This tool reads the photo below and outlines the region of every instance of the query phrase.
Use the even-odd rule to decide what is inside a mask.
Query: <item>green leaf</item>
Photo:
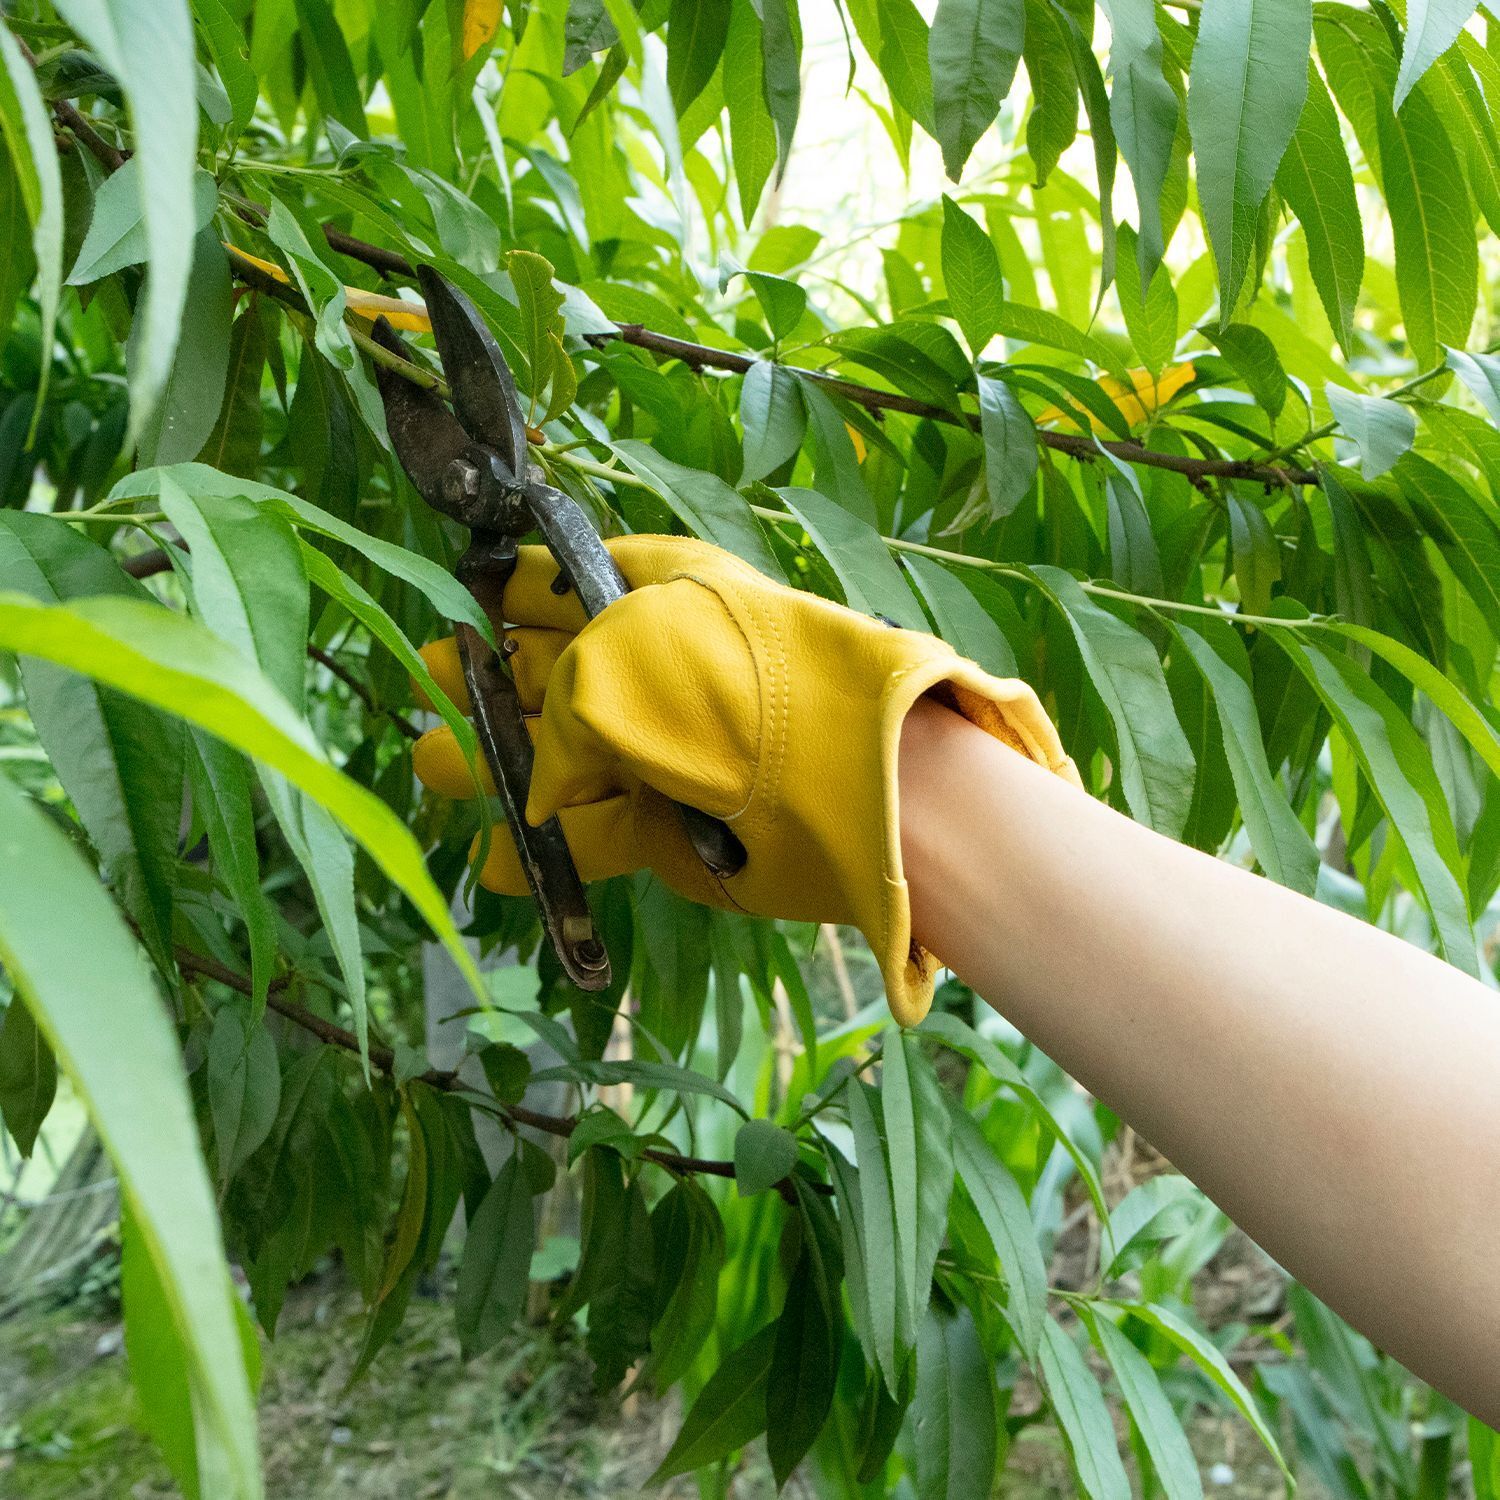
[[[522,338],[528,364],[533,411],[552,375],[554,356],[550,335],[561,327],[562,296],[553,283],[553,265],[542,256],[526,250],[510,250],[505,259],[520,306]]]
[[[1103,1394],[1073,1341],[1050,1316],[1043,1324],[1040,1363],[1046,1390],[1069,1453],[1082,1495],[1092,1500],[1127,1500],[1132,1491],[1118,1452],[1113,1424]]]
[[[1412,0],[1406,11],[1406,26],[1399,72],[1395,87],[1394,106],[1399,112],[1411,91],[1434,61],[1453,44],[1475,10],[1475,0]]]
[[[1034,422],[1005,380],[980,375],[976,377],[985,455],[985,478],[990,520],[999,520],[1012,513],[1032,490],[1038,467],[1038,441]]]
[[[873,525],[876,520],[876,510],[863,475],[844,410],[821,390],[817,381],[799,376],[802,399],[808,418],[807,440],[811,451],[815,488]]]
[[[887,1150],[862,1085],[857,1079],[851,1081],[846,1092],[848,1114],[856,1151],[871,1339],[881,1371],[892,1394],[898,1390],[909,1347],[912,1309],[905,1299],[905,1280],[898,1272],[893,1193]]]
[[[801,35],[794,0],[760,0],[756,7],[761,25],[762,88],[766,105],[775,129],[777,148],[777,172],[778,182],[785,172],[800,108]]]
[[[1445,351],[1447,366],[1453,370],[1479,403],[1492,423],[1500,429],[1500,358],[1490,354],[1469,353],[1450,348]]]
[[[196,66],[191,18],[185,0],[58,0],[57,9],[122,86],[133,128],[134,156],[140,160],[139,194],[150,258],[138,358],[130,370],[131,411],[127,443],[137,440],[168,379],[176,352],[193,260],[193,242],[183,227],[192,221],[197,142]]]
[[[713,1329],[718,1303],[719,1280],[725,1257],[724,1227],[715,1203],[693,1178],[684,1178],[677,1181],[652,1211],[651,1226],[657,1269],[656,1313],[651,1335],[653,1380],[658,1392],[664,1392],[696,1363]]]
[[[241,134],[252,118],[259,91],[259,82],[249,63],[249,50],[242,30],[222,0],[191,0],[192,8],[203,38],[231,104],[230,139]]]
[[[55,772],[100,857],[106,879],[159,966],[169,969],[181,801],[182,735],[179,725],[135,702],[45,661],[22,659],[21,676],[32,721]],[[146,603],[148,592],[123,573],[114,557],[80,532],[53,517],[0,509],[0,589],[20,590],[47,605],[83,596],[112,594]]]
[[[915,1310],[927,1300],[933,1267],[944,1233],[955,1174],[951,1122],[942,1090],[916,1036],[891,1027],[884,1034],[881,1087],[895,1224],[896,1257],[904,1307]]]
[[[44,405],[52,362],[51,353],[61,287],[64,225],[64,203],[58,157],[50,118],[31,69],[5,22],[0,25],[0,118],[25,210],[32,226],[32,243],[38,278],[41,321],[40,370],[31,426],[33,436]]]
[[[1249,1392],[1216,1346],[1177,1314],[1160,1305],[1137,1302],[1121,1302],[1113,1304],[1137,1318],[1162,1335],[1189,1357],[1246,1420],[1290,1484],[1295,1482],[1283,1458],[1275,1436]]]
[[[299,0],[297,10],[302,54],[318,105],[325,117],[331,117],[357,136],[368,136],[369,130],[363,108],[360,86],[331,0]]]
[[[744,498],[716,475],[677,464],[637,439],[624,439],[610,445],[631,472],[651,486],[691,533],[711,541],[742,558],[772,578],[784,582],[784,575],[759,523]]]
[[[1382,180],[1393,231],[1397,287],[1406,338],[1421,368],[1440,363],[1442,345],[1461,346],[1467,339],[1474,318],[1478,280],[1478,254],[1471,200],[1462,171],[1456,169],[1455,150],[1434,107],[1422,93],[1413,93],[1396,115],[1382,105],[1376,110]]]
[[[1004,306],[1004,293],[998,256],[988,234],[949,196],[944,195],[941,255],[944,282],[952,311],[975,358],[979,356],[1000,324]]]
[[[776,1338],[766,1387],[767,1449],[777,1487],[781,1488],[815,1441],[827,1419],[833,1401],[842,1342],[842,1306],[838,1291],[838,1267],[827,1264],[817,1232],[804,1210],[801,1252],[793,1269],[776,1329]]]
[[[916,1387],[911,1412],[918,1494],[922,1500],[988,1500],[993,1492],[997,1459],[997,1408],[994,1370],[969,1310],[961,1305],[951,1312],[934,1301],[925,1311],[919,1332]]]
[[[760,27],[749,0],[733,0],[733,12],[724,49],[723,72],[726,109],[729,120],[732,159],[742,221],[748,228],[778,157],[776,128],[765,101],[760,43]]]
[[[1228,489],[1226,497],[1234,572],[1243,610],[1251,614],[1264,614],[1270,609],[1274,585],[1282,576],[1280,544],[1264,511],[1255,501],[1232,489]]]
[[[1432,919],[1440,952],[1450,961],[1471,974],[1476,972],[1475,944],[1460,872],[1462,865],[1451,817],[1429,753],[1413,725],[1363,672],[1345,657],[1328,655],[1298,639],[1293,631],[1278,630],[1275,637],[1327,706],[1381,806],[1407,848],[1422,900]]]
[[[1069,37],[1062,17],[1050,0],[1026,0],[1026,23],[1024,55],[1033,104],[1026,120],[1026,144],[1035,168],[1035,186],[1044,186],[1061,156],[1076,138],[1079,95],[1078,80],[1070,59]],[[1174,94],[1172,106],[1175,120],[1176,102]],[[1115,98],[1120,97],[1117,77]]]
[[[529,1269],[535,1245],[535,1214],[530,1188],[517,1151],[508,1158],[489,1187],[468,1229],[459,1273],[454,1306],[461,1348],[466,1358],[490,1350],[524,1311],[529,1284]]]
[[[1447,676],[1416,652],[1390,636],[1357,624],[1330,622],[1328,628],[1354,641],[1387,661],[1433,702],[1495,774],[1500,777],[1500,735],[1490,721]]]
[[[143,208],[140,159],[133,156],[103,181],[94,197],[89,228],[67,279],[68,285],[86,285],[126,267],[144,262],[149,257]],[[217,207],[217,185],[210,173],[196,168],[193,179],[193,231],[198,233],[208,225]]]
[[[159,401],[140,429],[139,456],[142,463],[167,464],[195,457],[214,429],[223,400],[229,359],[229,339],[232,299],[227,258],[214,232],[205,229],[194,239],[194,256],[183,313],[183,324],[173,364],[161,389]],[[134,335],[127,350],[127,369],[140,348]]]
[[[1079,1309],[1095,1344],[1113,1371],[1134,1426],[1146,1450],[1166,1500],[1201,1500],[1203,1489],[1196,1459],[1176,1412],[1163,1391],[1155,1370],[1146,1358],[1109,1318],[1085,1306]]]
[[[1201,634],[1179,622],[1175,627],[1180,640],[1211,689],[1225,751],[1251,845],[1263,870],[1271,879],[1309,896],[1315,891],[1320,860],[1318,851],[1288,802],[1269,765],[1249,680],[1249,661],[1242,644],[1227,625],[1213,632],[1218,650]]]
[[[740,1196],[750,1196],[768,1190],[788,1177],[796,1167],[798,1159],[797,1139],[791,1132],[765,1119],[753,1119],[744,1123],[736,1133],[734,1151],[735,1174]]]
[[[1173,360],[1178,337],[1179,307],[1170,272],[1158,263],[1144,288],[1140,277],[1133,274],[1122,274],[1116,282],[1122,313],[1135,351],[1148,370],[1157,376]],[[1135,232],[1126,224],[1117,231],[1120,249],[1128,258],[1139,259]]]
[[[1116,1279],[1137,1266],[1163,1240],[1178,1234],[1191,1227],[1203,1211],[1206,1201],[1202,1193],[1186,1178],[1172,1174],[1164,1174],[1147,1180],[1131,1190],[1109,1215],[1101,1251],[1105,1279]]]
[[[777,1324],[769,1323],[727,1356],[705,1385],[686,1416],[678,1436],[649,1483],[654,1485],[670,1477],[705,1467],[737,1451],[766,1430],[766,1388],[777,1336]]]
[[[788,487],[776,491],[808,533],[842,585],[848,607],[868,614],[881,616],[905,628],[925,630],[925,618],[906,581],[882,539],[872,526],[815,491]]]
[[[667,27],[667,78],[674,108],[680,119],[712,77],[724,49],[731,16],[731,0],[708,0],[707,4],[694,0],[672,0]]]
[[[997,115],[1001,103],[1011,89],[1024,41],[1025,10],[1022,0],[939,0],[928,38],[928,60],[931,73],[934,127],[948,177],[956,182],[975,144]]]
[[[56,1062],[25,1001],[17,994],[9,1002],[0,1025],[0,1115],[22,1158],[30,1157],[39,1131],[53,1103],[56,1089]]]
[[[745,375],[741,389],[740,414],[744,435],[744,468],[740,483],[746,484],[763,479],[795,457],[802,444],[806,423],[799,382],[791,371],[780,365],[758,360]]]
[[[1496,1500],[1500,1495],[1500,1433],[1471,1417],[1468,1423],[1468,1446],[1475,1487],[1476,1500]]]
[[[1416,436],[1416,419],[1410,408],[1388,398],[1364,395],[1328,382],[1324,389],[1333,416],[1359,453],[1361,474],[1368,481],[1389,470],[1411,448]]]
[[[919,1026],[919,1031],[975,1062],[1027,1104],[1071,1158],[1101,1220],[1108,1220],[1109,1212],[1097,1171],[1088,1157],[1062,1126],[1043,1097],[1005,1053],[956,1016],[948,1012],[932,1011]]]
[[[302,221],[302,211],[289,205],[280,198],[273,197],[265,230],[273,243],[286,256],[298,288],[315,313],[315,346],[334,367],[347,373],[356,363],[355,347],[343,320],[347,300],[343,282],[314,247],[313,241]]]
[[[766,318],[769,329],[774,339],[779,340],[790,335],[801,321],[807,306],[807,293],[799,284],[784,276],[742,266],[732,257],[726,254],[720,258],[720,291],[724,290],[732,276],[743,275],[754,293]]]
[[[1308,91],[1300,120],[1277,171],[1276,186],[1304,228],[1312,281],[1345,356],[1353,353],[1353,314],[1364,272],[1364,234],[1352,171],[1337,114],[1322,79],[1309,61]]]
[[[959,1178],[974,1204],[994,1246],[1008,1289],[1006,1312],[1020,1346],[1029,1361],[1036,1362],[1046,1308],[1046,1271],[1028,1206],[1012,1174],[960,1102],[950,1099],[955,1164]]]
[[[1139,482],[1132,468],[1101,447],[1107,508],[1107,528],[1111,576],[1130,592],[1158,597],[1164,591],[1160,556]]]
[[[1260,406],[1266,411],[1274,424],[1284,407],[1287,388],[1287,376],[1273,342],[1263,331],[1249,324],[1231,323],[1221,328],[1203,330],[1230,362]]]
[[[1221,321],[1228,321],[1250,261],[1257,215],[1301,116],[1307,85],[1304,63],[1311,49],[1312,0],[1205,0],[1191,62],[1187,108],[1202,215],[1219,274]]]
[[[1078,330],[1056,314],[1008,300],[1001,304],[997,314],[996,331],[1007,338],[1022,343],[1037,343],[1079,356],[1102,368],[1117,370],[1120,362],[1107,346],[1091,336]]]
[[[137,948],[87,866],[43,813],[0,775],[0,861],[10,870],[25,869],[28,879],[0,881],[0,959],[85,1106],[119,1173],[124,1199],[138,1227],[186,1356],[197,1428],[197,1449],[222,1477],[221,1493],[236,1500],[258,1500],[262,1493],[250,1379],[242,1356],[231,1285],[181,1066],[177,1039]],[[67,613],[7,598],[0,605],[0,633],[14,650],[11,617],[18,611],[35,617]],[[93,601],[117,609],[151,609],[122,601]]]
[[[280,1100],[280,1070],[275,1045],[265,1027],[252,1020],[247,1006],[225,1003],[216,1014],[208,1046],[207,1067],[208,1096],[214,1127],[221,1183],[226,1185],[269,1135],[277,1117]]]
[[[878,42],[874,51],[877,68],[895,103],[930,134],[935,134],[928,25],[912,0],[874,0],[873,9],[878,15]],[[859,18],[855,10],[856,25]]]
[[[291,710],[272,682],[200,624],[156,605],[129,599],[95,598],[69,606],[42,606],[18,594],[0,594],[0,648],[51,660],[193,723],[280,773],[336,816],[408,898],[454,959],[476,996],[488,1004],[488,993],[448,911],[447,902],[428,875],[417,841],[383,802],[334,768],[305,723]]]
[[[263,510],[282,517],[297,526],[346,544],[387,573],[417,588],[444,618],[470,624],[493,644],[493,627],[469,590],[436,561],[367,533],[303,499],[269,485],[224,474],[199,462],[144,470],[126,476],[110,491],[109,500],[159,496],[164,480],[173,480],[191,496],[251,500]]]
[[[1110,67],[1111,71],[1110,116],[1120,153],[1129,167],[1135,188],[1140,224],[1136,253],[1142,281],[1153,282],[1166,245],[1161,203],[1176,136],[1179,108],[1177,94],[1163,75],[1163,46],[1152,0],[1108,0],[1106,7],[1111,25]]]
[[[263,1013],[277,950],[276,915],[261,885],[249,772],[244,759],[226,745],[200,730],[192,731],[187,760],[195,813],[203,825],[210,845],[214,869],[229,889],[236,912],[245,924],[251,956],[253,1020],[258,1021]]]
[[[1017,664],[1009,643],[997,624],[958,575],[944,564],[917,553],[905,553],[903,562],[932,618],[936,633],[962,654],[996,676],[1005,677],[1017,675]]]
[[[1434,541],[1467,592],[1482,611],[1492,630],[1500,630],[1500,530],[1493,512],[1465,483],[1434,463],[1411,452],[1400,460],[1394,475],[1424,531]]]
[[[1068,622],[1089,677],[1112,721],[1119,753],[1119,773],[1125,802],[1134,816],[1169,837],[1176,837],[1185,825],[1194,787],[1194,759],[1174,710],[1158,656],[1146,637],[1091,601],[1071,575],[1053,567],[1039,567],[1030,571]]]
[[[223,400],[216,420],[196,459],[218,470],[250,477],[259,471],[263,426],[262,379],[267,359],[266,321],[255,297],[236,320],[230,336]]]

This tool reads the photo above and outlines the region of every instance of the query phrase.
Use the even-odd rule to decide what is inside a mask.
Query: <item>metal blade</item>
[[[514,380],[498,344],[481,319],[471,299],[429,265],[418,266],[418,276],[457,416],[472,440],[493,450],[518,478],[523,478],[527,442],[524,422]]]
[[[443,492],[443,477],[451,462],[462,456],[469,442],[462,425],[435,391],[420,386],[377,363],[375,372],[393,446],[406,474],[426,503],[442,513],[452,514]],[[388,351],[412,361],[412,352],[383,316],[375,321],[372,337]]]

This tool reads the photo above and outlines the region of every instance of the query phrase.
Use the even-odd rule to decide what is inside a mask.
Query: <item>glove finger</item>
[[[514,650],[507,660],[523,710],[528,713],[540,712],[547,680],[556,660],[572,639],[571,633],[556,630],[516,627],[506,632],[506,639],[514,643]],[[448,695],[460,712],[468,716],[472,711],[456,639],[449,636],[421,648],[420,653],[439,688]],[[415,696],[420,705],[430,711],[436,711],[421,687],[414,683]]]
[[[573,590],[555,591],[561,570],[545,547],[520,547],[516,569],[504,589],[502,607],[506,620],[514,624],[577,632],[587,621]],[[605,544],[631,590],[671,580],[698,567],[717,573],[750,568],[711,544],[690,538],[642,534],[609,539]]]
[[[686,898],[719,907],[732,905],[693,851],[674,807],[664,798],[644,787],[636,796],[622,795],[562,810],[559,815],[569,848],[583,882],[588,883],[648,867]],[[530,892],[514,841],[506,825],[498,824],[493,828],[489,852],[478,878],[483,887],[502,894],[522,897]],[[478,855],[477,837],[470,856]]]
[[[423,785],[440,796],[460,800],[471,799],[475,796],[474,784],[468,764],[452,730],[445,725],[422,734],[412,748],[412,762],[414,773]],[[494,795],[497,790],[484,757],[481,752],[476,758],[482,787],[486,795]]]
[[[568,809],[560,815],[566,839],[582,880],[589,882],[633,872],[644,863],[638,850],[629,798],[623,795]],[[497,822],[492,831],[489,852],[479,875],[480,883],[487,889],[515,897],[529,894],[529,887],[509,827]],[[470,856],[477,855],[479,842],[477,837]]]

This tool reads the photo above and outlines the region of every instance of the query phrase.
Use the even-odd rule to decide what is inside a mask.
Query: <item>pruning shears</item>
[[[442,368],[451,393],[452,409],[434,392],[381,365],[375,369],[391,440],[403,468],[427,505],[470,529],[470,542],[454,571],[502,633],[498,653],[471,623],[455,622],[456,636],[477,732],[546,933],[564,971],[580,989],[600,991],[610,984],[610,958],[594,921],[558,818],[533,827],[525,817],[534,752],[506,655],[500,603],[523,536],[537,531],[559,566],[558,592],[573,589],[590,620],[628,591],[628,585],[582,509],[529,462],[527,429],[513,377],[498,345],[470,299],[431,266],[419,266],[418,275]],[[717,879],[736,874],[746,861],[744,847],[726,824],[696,809],[678,804],[683,827],[700,859]],[[412,353],[383,317],[375,323],[374,338],[409,361]]]

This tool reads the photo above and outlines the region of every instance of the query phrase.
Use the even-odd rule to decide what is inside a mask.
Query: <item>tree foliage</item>
[[[824,1494],[983,1497],[1030,1411],[1015,1404],[1029,1369],[1087,1496],[1131,1492],[1104,1390],[1129,1414],[1131,1464],[1172,1498],[1202,1493],[1182,1425],[1197,1401],[1226,1401],[1281,1462],[1286,1439],[1336,1495],[1432,1493],[1463,1452],[1464,1420],[1294,1288],[1295,1338],[1250,1378],[1192,1311],[1192,1283],[1228,1221],[1176,1176],[1106,1194],[1099,1165],[1120,1125],[950,983],[923,1026],[883,1029],[880,1000],[813,984],[829,935],[690,907],[655,883],[617,879],[592,893],[620,977],[601,1005],[561,981],[527,904],[464,889],[468,847],[489,813],[416,795],[409,766],[420,698],[475,745],[414,649],[478,610],[449,572],[462,538],[420,505],[392,456],[372,375],[378,312],[422,342],[414,267],[432,264],[476,301],[527,392],[538,462],[608,530],[688,530],[804,587],[941,636],[987,667],[1034,683],[1093,791],[1148,825],[1381,923],[1487,978],[1500,864],[1500,733],[1492,699],[1500,609],[1500,359],[1489,352],[1500,207],[1500,23],[1461,0],[1183,0],[847,0],[848,93],[836,108],[878,117],[885,141],[837,170],[905,175],[900,217],[857,234],[786,219],[777,196],[806,113],[804,52],[834,12],[823,0],[534,0],[13,0],[0,27],[0,645],[6,678],[0,949],[12,994],[0,1036],[0,1112],[28,1151],[63,1073],[88,1106],[125,1186],[126,1342],[150,1426],[187,1494],[258,1495],[251,1389],[287,1287],[333,1250],[370,1308],[358,1369],[379,1355],[462,1205],[469,1228],[454,1299],[464,1351],[486,1350],[525,1306],[537,1200],[562,1164],[582,1184],[582,1251],[555,1314],[583,1319],[601,1385],[683,1386],[687,1416],[661,1472],[712,1471],[763,1433],[778,1482],[806,1460]],[[462,1079],[420,1052],[424,944],[442,942],[476,994]],[[1070,1203],[1097,1215],[1098,1251],[1080,1280],[1048,1286],[1048,1260]],[[1495,1436],[1471,1428],[1477,1493],[1495,1493]],[[224,1255],[246,1269],[260,1335],[241,1327]],[[543,1114],[528,1092],[564,1079],[578,1111]],[[482,977],[462,939],[515,962]],[[536,1036],[559,1060],[537,1074],[519,1045]],[[479,1147],[496,1120],[508,1141],[497,1169]]]

